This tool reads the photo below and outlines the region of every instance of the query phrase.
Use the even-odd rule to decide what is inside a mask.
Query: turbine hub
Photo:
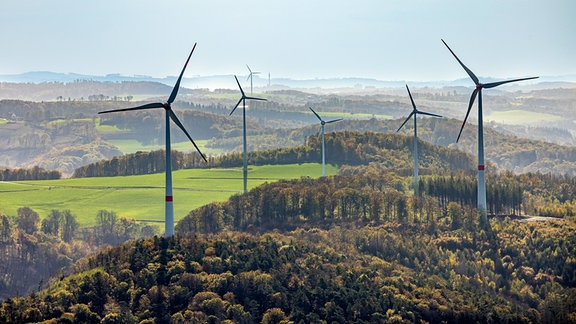
[[[478,83],[476,86],[477,91],[478,90],[481,90],[483,88],[483,84],[482,83]]]
[[[167,102],[163,104],[163,108],[166,110],[171,110],[171,104]]]
[[[325,125],[326,122],[323,120],[321,121],[321,125]]]

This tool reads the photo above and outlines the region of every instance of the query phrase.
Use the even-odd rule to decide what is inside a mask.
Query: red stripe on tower
[[[484,165],[478,165],[478,170],[480,171],[484,171]]]
[[[173,196],[166,196],[166,202],[172,202],[173,200]]]

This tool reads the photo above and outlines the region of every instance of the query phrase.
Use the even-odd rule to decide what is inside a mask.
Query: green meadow
[[[556,115],[544,113],[540,113],[528,111],[518,110],[510,110],[504,111],[495,112],[485,117],[486,121],[492,121],[504,124],[516,124],[518,125],[535,123],[540,122],[547,122],[556,121],[561,119],[561,117]]]
[[[138,151],[143,151],[147,152],[161,149],[165,149],[165,143],[144,145],[135,139],[122,139],[120,140],[107,140],[107,142],[115,146],[122,152],[125,154],[134,153]],[[194,140],[204,155],[219,155],[224,153],[224,150],[216,149],[206,148],[207,143],[208,145],[209,140]],[[178,151],[183,152],[192,152],[196,150],[192,144],[188,141],[181,142],[175,142],[171,143],[171,148]]]
[[[110,210],[115,212],[121,217],[133,218],[140,221],[163,222],[164,217],[165,173],[147,175],[115,177],[105,177],[32,181],[0,182],[0,213],[16,216],[18,208],[26,206],[36,211],[42,219],[52,210],[70,210],[76,217],[81,226],[90,226],[96,224],[96,215],[99,210]],[[243,192],[242,168],[216,169],[196,169],[173,171],[173,188],[175,219],[179,220],[187,215],[189,211],[211,202],[227,200],[230,196]],[[271,182],[283,179],[294,179],[304,177],[316,178],[321,176],[321,165],[316,163],[305,164],[250,166],[248,176],[248,188],[253,188],[265,182]],[[337,174],[337,166],[327,165],[327,175]]]

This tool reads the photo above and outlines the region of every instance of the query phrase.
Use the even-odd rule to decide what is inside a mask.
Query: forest
[[[574,256],[576,223],[573,218],[548,222],[522,223],[509,220],[491,221],[491,232],[454,229],[444,222],[438,222],[435,227],[388,222],[380,225],[360,226],[352,222],[340,223],[325,229],[312,227],[278,232],[257,233],[225,232],[209,235],[178,235],[169,239],[156,237],[133,241],[97,253],[76,263],[72,275],[51,281],[49,288],[25,297],[11,298],[0,305],[0,321],[7,323],[27,322],[138,323],[219,323],[304,323],[317,322],[360,323],[467,322],[568,323],[576,321],[576,277]]]
[[[304,178],[266,183],[226,201],[212,203],[191,211],[177,224],[174,238],[159,237],[154,227],[117,214],[112,210],[99,210],[92,228],[80,228],[71,211],[55,209],[43,219],[33,210],[23,205],[15,216],[0,213],[0,322],[89,323],[410,323],[465,322],[576,323],[576,152],[572,144],[570,126],[545,124],[505,126],[492,122],[486,129],[488,223],[481,223],[476,211],[475,128],[467,127],[459,144],[453,143],[461,122],[453,107],[468,98],[467,89],[426,89],[415,95],[424,110],[438,112],[448,118],[419,120],[420,171],[419,196],[412,195],[412,136],[394,133],[410,107],[397,91],[329,94],[287,90],[269,91],[267,105],[255,105],[249,108],[250,165],[319,162],[321,141],[307,105],[336,117],[348,112],[344,121],[331,125],[326,136],[327,161],[339,166],[339,175],[316,179]],[[96,111],[125,107],[135,99],[117,90],[119,85],[79,82],[66,91],[84,88],[82,97],[68,99],[64,92],[47,102],[0,100],[0,127],[2,146],[2,181],[163,173],[166,153],[162,150],[125,154],[111,142],[136,138],[145,143],[162,142],[162,117],[158,114],[120,114],[97,118]],[[237,100],[234,90],[189,90],[196,100],[179,102],[182,119],[209,148],[223,150],[203,163],[195,153],[173,151],[173,169],[240,167],[241,123],[226,107]],[[515,93],[500,92],[484,98],[496,113],[512,104],[532,112],[559,104],[564,112],[572,108],[575,91],[568,89],[549,89]],[[134,93],[162,96],[164,88],[145,83],[121,85]],[[29,160],[29,165],[10,167],[18,160]],[[515,136],[523,132],[535,135],[532,139]],[[58,85],[49,85],[53,95]]]
[[[475,207],[475,174],[468,171],[472,160],[465,154],[443,148],[425,148],[419,198],[411,194],[410,154],[395,152],[393,146],[402,147],[409,138],[401,136],[344,132],[333,134],[333,150],[341,146],[350,164],[340,166],[340,175],[316,179],[305,178],[264,184],[244,194],[233,195],[227,202],[209,204],[193,211],[177,224],[175,238],[157,238],[151,230],[106,210],[98,214],[98,226],[90,229],[75,229],[73,218],[64,211],[57,211],[41,221],[31,210],[23,208],[15,218],[2,216],[3,255],[11,255],[11,269],[37,268],[38,276],[24,278],[29,282],[43,278],[32,287],[19,286],[26,294],[9,296],[0,306],[0,322],[67,321],[89,323],[218,322],[229,321],[242,323],[315,322],[517,322],[568,323],[576,320],[576,258],[575,177],[536,173],[519,175],[506,171],[488,172],[490,224],[480,224]],[[388,150],[397,158],[397,168],[357,153],[374,151],[374,157]],[[464,169],[445,173],[445,156],[455,153]],[[516,216],[527,214],[555,216],[543,222],[517,220]],[[282,157],[281,151],[261,152],[263,163],[269,156]],[[360,144],[365,145],[361,151],[353,149]],[[59,275],[46,276],[52,270]]]

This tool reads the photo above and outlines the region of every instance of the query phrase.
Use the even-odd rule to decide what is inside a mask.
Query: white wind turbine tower
[[[248,74],[247,80],[250,79],[251,91],[251,96],[253,93],[253,75],[260,74],[260,72],[252,71],[248,65],[246,65],[249,71],[249,76]]]
[[[236,76],[234,76],[241,92],[242,97],[239,100],[229,115],[232,115],[242,101],[243,107],[242,105],[243,115],[243,177],[244,193],[248,192],[247,191],[247,175],[248,171],[247,166],[247,148],[246,125],[246,108],[245,103],[246,99],[251,100],[266,101],[266,99],[254,97],[250,97],[246,96]]]
[[[118,109],[98,112],[98,114],[117,112],[140,110],[163,108],[165,111],[165,138],[166,162],[165,209],[165,237],[170,237],[174,235],[174,213],[172,187],[171,149],[170,130],[170,120],[172,120],[185,134],[192,143],[202,158],[206,161],[205,157],[201,152],[198,147],[189,134],[172,109],[171,104],[176,98],[185,69],[196,46],[196,42],[187,60],[168,99],[166,103],[151,103],[132,108]]]
[[[419,183],[418,178],[418,167],[419,161],[418,150],[417,127],[417,116],[418,114],[431,116],[436,117],[443,117],[439,115],[421,111],[417,109],[409,89],[407,85],[406,86],[407,90],[412,104],[413,110],[398,129],[397,132],[407,123],[409,119],[413,116],[414,122],[413,120],[414,126],[414,142],[413,146],[414,164],[414,196],[418,196]]]
[[[480,220],[482,224],[487,225],[487,211],[486,196],[484,154],[483,131],[482,95],[482,89],[487,89],[496,87],[508,83],[534,79],[539,77],[532,77],[516,79],[487,83],[481,83],[476,75],[467,67],[461,61],[446,43],[443,39],[442,41],[458,62],[474,82],[476,87],[472,93],[466,115],[461,127],[457,140],[458,142],[476,97],[478,95],[478,199],[477,203],[480,216]]]
[[[325,124],[332,123],[342,120],[342,118],[326,121],[324,121],[310,106],[309,108],[314,114],[320,122],[321,126],[321,130],[322,150],[322,174],[323,178],[326,174],[325,169],[325,135],[324,137],[325,131],[324,133]]]

